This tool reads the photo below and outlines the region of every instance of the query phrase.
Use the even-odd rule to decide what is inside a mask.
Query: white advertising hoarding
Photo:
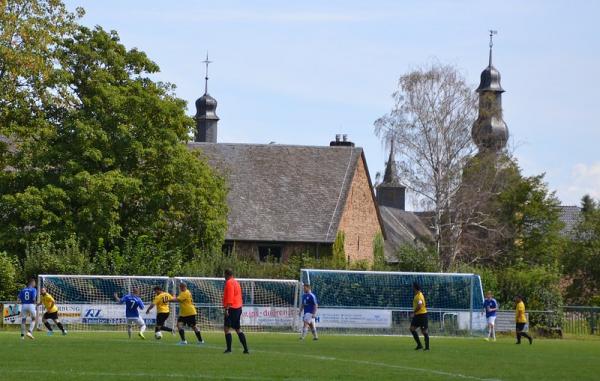
[[[317,313],[317,322],[319,327],[332,328],[390,328],[392,324],[392,310],[356,309],[342,309],[320,308]]]
[[[243,307],[241,321],[242,326],[292,326],[298,318],[298,309],[286,307]]]

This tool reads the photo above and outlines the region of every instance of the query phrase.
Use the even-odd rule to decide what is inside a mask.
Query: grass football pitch
[[[189,345],[177,346],[177,338],[167,334],[159,342],[148,331],[146,340],[127,338],[126,333],[70,333],[65,338],[57,334],[49,338],[39,331],[35,340],[21,340],[17,332],[0,332],[0,372],[2,380],[130,380],[328,380],[567,380],[600,380],[600,339],[535,340],[532,346],[525,343],[517,347],[512,338],[500,338],[495,344],[472,338],[431,338],[431,352],[414,351],[414,341],[408,337],[346,336],[329,336],[325,334],[316,343],[309,339],[300,343],[296,335],[247,333],[251,354],[244,356],[234,333],[234,353],[223,355],[224,343],[223,335],[215,332],[205,334],[206,345],[198,345],[191,331],[187,333]]]

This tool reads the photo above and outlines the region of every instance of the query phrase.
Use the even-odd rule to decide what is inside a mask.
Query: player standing
[[[155,294],[155,298],[148,308],[145,314],[149,314],[155,305],[157,309],[157,322],[155,328],[155,333],[161,331],[165,331],[173,333],[173,330],[169,327],[165,326],[165,323],[169,316],[170,312],[169,303],[173,300],[173,296],[166,292],[159,286],[155,286],[153,290]]]
[[[318,340],[315,319],[318,307],[317,300],[316,296],[311,292],[311,286],[308,284],[304,284],[303,289],[304,293],[302,297],[302,304],[301,309],[303,324],[300,340],[304,339],[307,333],[308,328],[310,328],[313,335],[313,340]]]
[[[19,292],[18,297],[21,304],[21,340],[26,336],[32,340],[34,339],[33,332],[35,328],[36,320],[37,316],[36,311],[36,305],[37,295],[36,282],[33,278],[29,281],[28,285]],[[28,315],[30,318],[30,327],[28,331],[26,331],[26,324]]]
[[[422,349],[423,347],[420,341],[418,333],[416,332],[417,328],[420,328],[425,340],[425,349],[427,352],[430,348],[429,344],[428,325],[428,319],[425,299],[418,282],[413,282],[413,290],[415,295],[413,301],[413,317],[411,321],[410,330],[417,345],[416,350]]]
[[[495,327],[496,313],[499,307],[498,303],[493,297],[491,290],[486,293],[486,298],[483,305],[485,311],[487,324],[488,328],[488,337],[484,340],[488,341],[491,339],[496,342]]]
[[[243,302],[242,299],[242,292],[240,284],[233,276],[233,271],[230,269],[226,269],[224,273],[225,281],[223,297],[224,317],[224,330],[227,349],[223,352],[226,354],[231,353],[232,341],[231,329],[235,330],[244,349],[244,354],[249,354],[246,338],[244,333],[241,329],[241,319]]]
[[[180,294],[172,299],[173,302],[179,302],[179,315],[177,323],[178,330],[181,340],[179,344],[182,345],[188,344],[185,338],[185,333],[184,329],[185,325],[193,329],[200,345],[204,343],[201,333],[196,321],[197,312],[193,302],[192,294],[187,288],[185,283],[179,283]]]
[[[42,321],[44,325],[48,330],[48,334],[49,336],[53,335],[53,330],[48,320],[52,320],[57,327],[61,330],[63,336],[67,334],[67,332],[62,324],[58,318],[58,308],[55,303],[55,301],[51,294],[48,293],[46,288],[42,287],[40,291],[40,303],[37,305],[43,304],[46,311],[42,317]]]
[[[516,344],[521,344],[521,337],[526,337],[531,345],[533,341],[533,338],[523,331],[526,325],[527,321],[525,310],[525,305],[523,301],[521,296],[517,296],[515,299],[517,304],[516,305],[516,336],[517,340]]]
[[[140,328],[138,335],[141,339],[145,339],[144,332],[146,330],[146,326],[144,321],[139,314],[139,310],[144,310],[144,305],[140,297],[139,298],[140,293],[138,288],[134,287],[131,294],[127,294],[120,298],[119,298],[117,293],[113,294],[115,299],[119,304],[125,304],[126,308],[126,314],[127,330],[129,338],[131,338],[132,332],[132,326],[135,322]]]

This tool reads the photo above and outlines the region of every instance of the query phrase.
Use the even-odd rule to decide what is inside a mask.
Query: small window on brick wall
[[[259,258],[261,262],[277,262],[277,263],[281,262],[282,253],[283,249],[282,246],[272,245],[261,245],[263,246],[258,246]]]

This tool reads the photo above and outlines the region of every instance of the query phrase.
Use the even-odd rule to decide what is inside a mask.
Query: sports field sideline
[[[234,340],[234,353],[225,356],[223,335],[215,332],[205,333],[205,345],[198,345],[192,339],[187,346],[176,346],[177,338],[166,334],[163,340],[157,342],[150,333],[145,341],[137,338],[128,339],[126,333],[70,333],[65,337],[58,335],[48,337],[39,331],[34,341],[20,339],[18,332],[0,332],[0,371],[3,380],[49,379],[62,381],[71,380],[316,380],[356,379],[383,380],[399,379],[424,380],[598,380],[600,376],[600,339],[536,340],[533,345],[525,344],[517,346],[512,338],[501,338],[494,343],[472,338],[432,338],[431,352],[414,351],[414,341],[408,337],[350,336],[322,336],[319,341],[299,341],[295,335],[248,333],[251,355],[242,355],[240,344]]]

